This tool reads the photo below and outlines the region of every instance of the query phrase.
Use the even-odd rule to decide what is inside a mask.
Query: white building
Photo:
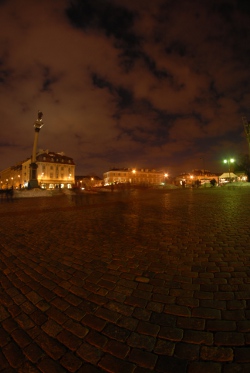
[[[75,183],[75,164],[72,158],[67,156],[63,153],[50,152],[49,150],[41,150],[36,154],[37,173],[38,185],[42,188],[46,189],[67,188],[71,188]],[[31,158],[28,159],[19,163],[18,164],[0,172],[0,178],[1,188],[9,188],[11,187],[16,188],[29,187]]]
[[[143,185],[147,186],[152,185],[161,185],[166,183],[167,174],[161,171],[152,170],[148,169],[140,169],[124,168],[118,169],[114,168],[104,173],[103,176],[104,185],[108,185],[124,183],[129,183],[135,185]]]

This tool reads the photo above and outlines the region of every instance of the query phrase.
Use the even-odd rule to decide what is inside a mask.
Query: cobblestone
[[[250,249],[249,245],[250,223],[248,215],[250,207],[250,187],[226,188],[173,189],[171,190],[134,190],[91,196],[88,204],[66,195],[44,198],[14,199],[12,204],[2,200],[0,207],[0,371],[8,373],[49,373],[53,372],[92,373],[102,372],[119,373],[201,373],[245,373],[250,371],[249,347],[250,343]]]

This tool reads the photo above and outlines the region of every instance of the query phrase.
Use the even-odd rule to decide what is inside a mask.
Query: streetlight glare
[[[230,163],[234,163],[236,161],[232,158],[228,159],[224,159],[224,163],[226,164],[227,162],[228,166],[229,170],[228,168],[229,174],[229,182],[231,182],[231,174],[230,176],[231,172],[231,168]]]
[[[228,159],[224,159],[224,161],[222,161],[226,164],[227,163],[233,163],[236,161],[232,158],[230,159],[226,160]]]

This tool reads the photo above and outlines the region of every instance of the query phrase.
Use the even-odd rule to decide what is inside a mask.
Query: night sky
[[[34,124],[39,109],[43,112],[44,125],[40,132],[38,148],[63,153],[75,159],[77,175],[95,174],[99,176],[112,167],[156,168],[172,175],[198,168],[205,168],[213,172],[225,172],[224,158],[233,157],[237,160],[249,151],[242,122],[242,115],[250,119],[250,0],[83,0],[79,1],[55,0],[0,0],[0,170],[31,157],[34,137]]]

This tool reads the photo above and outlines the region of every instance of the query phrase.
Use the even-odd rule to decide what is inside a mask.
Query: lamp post
[[[234,163],[235,160],[232,158],[228,159],[224,159],[224,163],[227,164],[228,164],[229,174],[229,182],[231,182],[231,176],[230,178],[231,168],[231,164]]]
[[[136,170],[134,169],[132,170],[133,176],[132,183],[135,184],[135,180]]]
[[[166,181],[168,177],[168,173],[165,173],[164,176],[164,183],[166,187],[167,182]]]
[[[34,140],[33,149],[30,167],[30,174],[29,187],[32,188],[38,188],[37,171],[36,155],[37,151],[38,136],[41,128],[42,128],[43,124],[44,124],[42,120],[43,114],[41,111],[38,111],[38,117],[34,124],[35,131],[35,135]]]
[[[193,175],[190,175],[190,183],[193,188],[193,177],[194,179]]]
[[[205,176],[205,162],[204,158],[200,158],[200,159],[202,162],[202,167],[203,167],[201,171],[201,172],[204,178]]]
[[[44,188],[43,182],[44,176],[44,172],[41,173],[40,182],[40,186],[43,190]]]

